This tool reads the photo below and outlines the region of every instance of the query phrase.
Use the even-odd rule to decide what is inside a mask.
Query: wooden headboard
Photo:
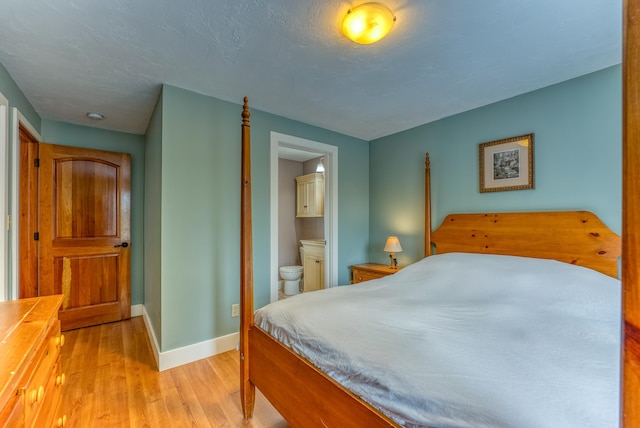
[[[593,213],[586,211],[563,211],[558,212],[485,213],[479,214],[452,214],[447,216],[440,227],[431,233],[431,240],[435,245],[437,254],[453,252],[464,252],[522,256],[557,260],[593,269],[613,277],[618,278],[618,260],[621,255],[621,238],[611,230]]]
[[[434,244],[437,253],[461,252],[506,255],[551,259],[587,267],[618,279],[618,265],[622,250],[622,239],[605,225],[595,214],[587,211],[537,212],[502,213],[449,214],[437,230],[432,231],[430,167],[430,160],[428,152],[425,158],[425,204],[424,209],[425,241],[424,256],[431,256]]]

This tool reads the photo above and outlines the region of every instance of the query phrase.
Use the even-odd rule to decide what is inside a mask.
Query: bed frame
[[[629,428],[640,427],[640,365],[640,183],[640,0],[624,0],[623,5],[623,149],[622,153],[623,163],[623,220],[622,224],[623,240],[622,275],[623,296],[624,340],[621,394],[622,398],[622,425]]]
[[[438,230],[431,232],[430,181],[430,161],[427,153],[425,167],[425,256],[431,255],[433,242],[439,254],[454,251],[514,255],[554,259],[587,267],[617,278],[618,262],[622,246],[624,335],[622,394],[622,425],[630,427],[640,426],[640,353],[640,236],[637,225],[640,221],[640,89],[640,79],[631,77],[640,75],[640,0],[625,0],[625,16],[623,78],[624,83],[623,134],[623,240],[610,230],[593,214],[585,211],[520,213],[454,214],[447,216]],[[241,256],[240,385],[242,410],[246,419],[252,418],[256,386],[293,427],[389,427],[398,425],[324,374],[305,359],[295,354],[253,323],[254,306],[253,301],[250,149],[249,100],[245,96],[242,117]]]

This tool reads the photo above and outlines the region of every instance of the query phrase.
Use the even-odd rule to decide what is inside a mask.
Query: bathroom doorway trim
[[[337,286],[338,280],[338,183],[338,147],[323,143],[271,131],[270,136],[270,298],[271,302],[278,300],[278,152],[278,148],[283,147],[319,154],[324,157],[325,173],[325,206],[324,229],[326,243],[325,252],[325,283],[327,287]]]

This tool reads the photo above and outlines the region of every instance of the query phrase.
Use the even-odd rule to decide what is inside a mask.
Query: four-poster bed
[[[631,428],[640,426],[640,230],[639,226],[640,222],[640,0],[624,0],[623,5],[623,188],[623,247],[622,270],[624,329],[623,367],[621,392],[622,398],[622,426]]]
[[[371,396],[354,392],[363,385],[333,380],[341,376],[326,374],[335,371],[335,367],[319,364],[313,352],[302,348],[286,331],[287,326],[271,322],[280,315],[266,312],[262,308],[254,314],[251,281],[251,252],[243,252],[243,282],[241,302],[241,370],[243,407],[246,417],[251,417],[254,394],[254,387],[258,387],[279,412],[294,426],[393,426],[404,425],[406,413],[371,397],[386,394],[376,391]],[[611,277],[617,277],[621,243],[620,237],[607,228],[594,214],[584,211],[476,214],[455,214],[447,216],[440,228],[432,232],[429,205],[430,162],[427,154],[425,165],[425,257],[432,260],[447,254],[470,253],[530,257],[562,261],[569,265],[583,266]],[[358,306],[372,307],[377,301],[368,299],[372,294],[365,284],[351,287],[336,287],[348,291],[362,289],[364,294],[352,293],[348,296],[340,296],[325,307],[331,308],[331,318],[337,320],[337,313],[350,313],[355,309],[340,307],[343,303],[358,302]],[[461,288],[454,283],[445,287],[445,296],[431,294],[420,305],[421,311],[448,319],[458,314],[442,311],[443,306],[460,305],[458,301],[442,303],[451,287],[458,286],[456,295],[470,295],[475,291]],[[376,341],[382,338],[384,325],[404,322],[397,319],[384,319],[380,326],[375,324],[387,310],[387,305],[376,309],[373,316],[361,313],[355,315],[357,322],[339,321],[333,330],[342,330],[342,326],[356,324],[371,326]],[[435,288],[438,267],[426,266],[424,270],[414,271],[419,262],[393,275],[390,279],[429,277],[428,287],[421,283],[419,288],[410,290],[409,299],[418,301],[420,288]],[[304,328],[305,319],[313,312],[316,301],[304,301],[308,297],[317,297],[320,293],[306,293],[288,301],[304,312],[304,317],[297,316],[293,307],[287,307],[285,318]],[[243,200],[250,197],[250,176],[248,168],[249,134],[249,112],[246,98],[243,113]],[[503,270],[502,260],[484,259],[480,262],[486,270],[473,270],[477,261],[465,259],[459,271],[482,272],[474,277],[490,277],[492,283],[497,281],[492,275]],[[510,296],[510,282],[506,290],[492,288],[492,303],[472,303],[486,305],[481,309],[474,307],[474,311],[496,314],[498,318],[512,320],[504,312],[502,303],[495,304],[496,296]],[[383,365],[369,360],[361,368],[352,363],[353,358],[341,354],[340,365],[353,366],[354,374],[345,374],[348,379],[362,377],[368,366]],[[467,329],[455,330],[455,338],[469,344],[479,335],[463,336],[466,331],[474,332],[473,327],[480,321],[476,318],[466,319],[456,318],[455,323],[471,322]],[[500,371],[489,376],[491,368],[483,365],[481,370],[465,362],[467,372],[451,376],[474,377],[474,369],[486,376],[482,383],[490,382],[493,377],[501,377]],[[501,425],[503,415],[486,415],[486,409],[477,410],[471,421],[486,420],[485,426]],[[420,399],[420,412],[426,413],[425,399],[437,403],[436,408],[451,406],[446,397],[430,397]],[[251,248],[250,235],[250,218],[243,218],[242,246],[245,250]],[[584,295],[599,302],[604,296],[593,297],[596,291],[587,292],[587,286],[582,284],[571,295],[576,301]],[[609,362],[618,360],[619,311],[613,333],[616,341],[613,345],[613,358],[608,348]],[[532,295],[517,296],[530,307],[540,291],[537,287]],[[437,361],[426,362],[430,354],[427,350],[418,354],[422,363],[432,366],[441,363]],[[505,343],[495,345],[499,350],[506,346],[513,352],[511,333],[507,332]],[[607,378],[615,382],[618,371],[617,365],[611,365]],[[433,331],[432,324],[425,323],[418,332],[409,332],[410,336],[420,335],[422,330]],[[609,422],[618,415],[610,412],[618,406],[616,401],[608,404]],[[358,349],[357,355],[362,356],[377,352],[375,348]],[[332,355],[340,354],[343,350],[323,348],[321,352]],[[293,336],[316,338],[300,328]],[[384,379],[367,379],[365,383],[383,385]],[[346,338],[357,337],[351,345],[362,341],[364,335],[350,334]],[[409,425],[427,423],[413,415]],[[507,426],[520,426],[518,418],[507,420]],[[389,296],[383,295],[378,301],[392,302],[394,292]],[[438,298],[441,304],[428,309],[429,301]],[[411,402],[415,397],[405,395],[400,398],[401,403]],[[598,391],[593,401],[607,402]],[[417,314],[411,313],[410,324],[417,324]],[[325,312],[312,324],[323,324],[322,317],[327,318]],[[519,366],[512,369],[516,379],[521,373]],[[431,256],[431,243],[435,244],[437,256]],[[407,288],[404,283],[394,284],[394,289]],[[516,309],[516,318],[529,319]],[[326,300],[333,291],[327,290],[322,292]],[[518,413],[525,415],[529,401],[525,400],[525,408]],[[608,389],[606,394],[615,399],[614,390]],[[404,349],[404,343],[387,349]],[[539,270],[556,269],[553,265],[539,268]],[[572,400],[571,396],[565,398],[559,397],[563,403]],[[556,342],[563,343],[572,337],[563,337]],[[518,269],[510,268],[514,277],[519,273]],[[611,287],[598,283],[595,289]],[[586,384],[580,393],[588,396]],[[611,294],[608,298],[619,299],[619,294]],[[619,283],[615,281],[613,288],[619,292]],[[433,378],[426,378],[422,384],[433,382]],[[397,362],[391,367],[402,367],[403,362]],[[555,294],[551,301],[564,298]],[[569,285],[561,284],[558,288],[568,289]],[[526,356],[530,350],[525,348],[521,354]],[[540,306],[544,308],[549,302],[541,301]],[[508,403],[511,408],[523,403]],[[562,372],[570,371],[570,367],[564,367]],[[453,259],[445,259],[444,263],[451,263]],[[527,382],[519,387],[526,390]],[[492,286],[483,284],[481,290]],[[422,369],[416,368],[412,377]],[[583,367],[568,361],[571,366]],[[537,402],[536,411],[543,405]],[[477,283],[467,279],[464,283]],[[611,301],[611,308],[618,306]],[[490,326],[496,319],[489,319]],[[461,355],[458,348],[454,355]],[[569,272],[577,276],[581,272]],[[571,385],[573,380],[569,379],[566,383]],[[250,206],[245,205],[243,212]]]
[[[242,131],[241,310],[240,344],[242,408],[246,419],[252,416],[256,385],[292,426],[329,426],[352,427],[399,426],[395,421],[334,380],[307,360],[282,344],[262,328],[254,324],[253,289],[252,279],[250,142],[248,101],[245,97]],[[586,267],[616,277],[621,240],[589,212],[472,214],[448,216],[438,230],[431,232],[429,188],[429,162],[427,157],[425,172],[425,256],[430,256],[432,241],[438,254],[453,252],[487,253],[552,259]],[[622,389],[622,421],[625,426],[640,426],[640,301],[638,262],[640,241],[636,225],[640,219],[640,150],[638,117],[640,113],[640,84],[630,77],[637,74],[640,63],[637,46],[640,14],[640,2],[630,0],[625,4],[624,117],[624,158],[623,261],[624,359]]]

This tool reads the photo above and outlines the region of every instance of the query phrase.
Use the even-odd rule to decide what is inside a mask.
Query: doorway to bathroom
[[[315,223],[318,234],[322,233],[325,241],[324,264],[322,271],[324,282],[324,287],[328,288],[338,285],[337,259],[338,234],[337,219],[338,205],[337,201],[338,175],[337,171],[338,159],[338,147],[327,144],[271,131],[270,138],[270,298],[272,302],[278,300],[279,283],[280,249],[280,212],[281,192],[279,188],[281,162],[308,162],[316,159],[321,160],[324,168],[324,214],[322,223]],[[291,253],[299,251],[289,242]],[[292,181],[292,190],[296,184]]]

